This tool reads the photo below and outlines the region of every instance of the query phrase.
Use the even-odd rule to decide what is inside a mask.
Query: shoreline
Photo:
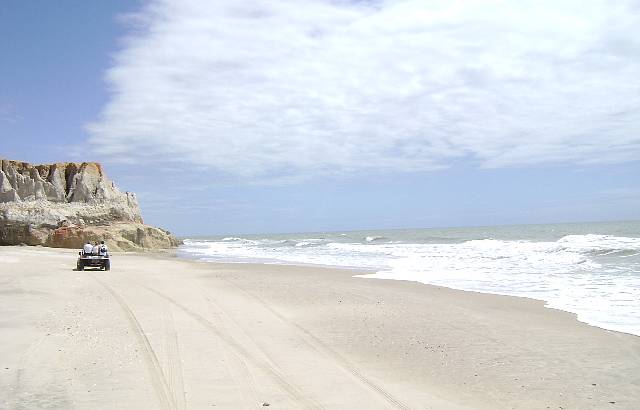
[[[575,314],[547,307],[540,300],[451,289],[409,281],[355,279],[353,270],[285,265],[203,262],[176,257],[175,252],[114,253],[112,272],[74,272],[76,250],[22,247],[0,247],[2,291],[0,335],[9,342],[0,348],[0,358],[5,366],[0,382],[9,395],[3,399],[8,408],[46,403],[81,408],[109,408],[125,402],[129,408],[155,400],[159,408],[181,408],[217,405],[220,409],[269,404],[279,408],[345,408],[366,404],[370,408],[598,408],[633,408],[640,400],[640,339],[634,335],[606,330],[577,321]],[[113,389],[125,389],[119,396]]]
[[[170,257],[182,260],[219,265],[223,265],[272,266],[289,266],[305,268],[330,269],[342,270],[348,272],[354,272],[353,278],[366,279],[372,279],[386,281],[396,281],[412,283],[419,285],[453,290],[463,292],[509,297],[541,302],[544,308],[570,314],[573,315],[576,321],[602,330],[615,332],[631,336],[640,337],[640,335],[619,329],[609,328],[602,325],[579,319],[580,314],[570,310],[552,306],[548,306],[550,301],[540,298],[536,298],[532,296],[517,295],[506,293],[502,293],[487,291],[466,289],[459,287],[454,287],[422,282],[415,280],[400,278],[371,277],[384,271],[380,270],[346,266],[336,266],[310,263],[280,262],[256,262],[246,261],[222,262],[206,261],[195,257],[183,256],[179,255],[179,248],[167,252],[174,252]]]

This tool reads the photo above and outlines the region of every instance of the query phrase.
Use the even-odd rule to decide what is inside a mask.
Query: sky
[[[350,230],[640,219],[640,1],[524,1],[310,0],[306,1],[166,0],[90,2],[83,1],[5,0],[0,5],[0,156],[29,162],[100,161],[121,189],[137,192],[146,222],[183,235]]]

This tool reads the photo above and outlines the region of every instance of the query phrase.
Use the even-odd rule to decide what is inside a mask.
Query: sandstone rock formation
[[[168,232],[144,224],[135,194],[118,190],[114,183],[108,180],[100,165],[96,163],[60,163],[35,166],[24,162],[1,160],[0,175],[0,245],[11,245],[20,244],[78,248],[87,241],[106,240],[111,250],[133,250],[167,248],[178,245],[179,241]]]

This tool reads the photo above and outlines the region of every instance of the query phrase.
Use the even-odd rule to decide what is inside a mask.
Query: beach
[[[405,281],[358,278],[353,276],[372,272],[317,267],[238,263],[207,263],[175,258],[169,253],[113,254],[111,271],[74,271],[77,250],[34,247],[0,247],[0,407],[13,409],[52,408],[105,409],[296,408],[357,409],[637,409],[640,405],[640,336],[606,330],[577,321],[574,314],[544,307],[544,302],[531,299],[475,293]]]

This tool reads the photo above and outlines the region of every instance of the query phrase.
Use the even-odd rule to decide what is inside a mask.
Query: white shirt
[[[98,254],[101,255],[106,255],[108,253],[108,249],[106,245],[102,244],[98,246]]]
[[[91,254],[93,250],[93,246],[89,243],[88,243],[83,246],[83,252],[86,254]]]

